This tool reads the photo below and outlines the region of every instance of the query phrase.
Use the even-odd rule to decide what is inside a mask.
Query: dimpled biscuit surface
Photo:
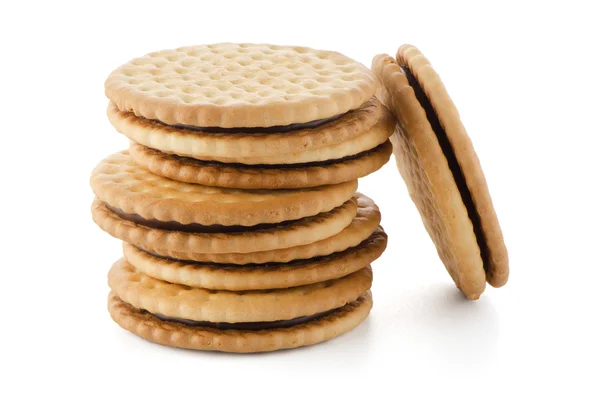
[[[294,190],[250,190],[230,189],[182,183],[156,175],[135,163],[126,150],[104,158],[92,172],[90,183],[95,194],[102,201],[129,214],[138,214],[146,219],[156,219],[162,221],[175,221],[183,224],[196,223],[207,225],[217,224],[224,225],[240,225],[249,226],[264,223],[273,224],[307,217],[330,211],[351,199],[357,187],[357,181],[349,181],[341,184]]]
[[[332,117],[357,108],[373,96],[376,86],[375,78],[367,68],[353,60],[335,52],[316,50],[304,47],[282,46],[262,44],[243,44],[223,43],[219,44],[192,46],[155,52],[128,62],[111,73],[105,84],[106,95],[121,111],[132,111],[138,116],[156,120],[172,125],[180,124],[207,127],[237,128],[244,127],[264,127],[302,123]]]

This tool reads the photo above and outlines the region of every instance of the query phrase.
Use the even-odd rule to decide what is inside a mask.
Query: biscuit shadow
[[[423,349],[432,350],[442,363],[462,364],[466,366],[478,366],[495,358],[497,350],[496,345],[499,334],[499,322],[498,315],[491,299],[484,294],[476,301],[467,300],[462,293],[452,285],[443,285],[438,284],[429,286],[425,290],[404,292],[398,301],[400,310],[394,321],[396,326],[409,340],[420,344]]]

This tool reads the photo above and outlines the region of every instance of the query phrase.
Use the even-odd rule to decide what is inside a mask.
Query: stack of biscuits
[[[109,312],[118,325],[148,340],[182,348],[236,352],[270,351],[320,343],[350,330],[367,318],[372,305],[370,264],[383,253],[387,242],[376,203],[357,191],[357,179],[376,171],[389,160],[393,147],[388,139],[395,129],[396,119],[374,96],[377,80],[366,67],[338,53],[301,47],[248,44],[216,44],[155,52],[127,63],[110,74],[104,88],[109,99],[108,116],[114,128],[132,140],[129,149],[106,157],[92,172],[91,185],[96,197],[92,206],[93,220],[105,231],[123,241],[124,256],[109,270]]]

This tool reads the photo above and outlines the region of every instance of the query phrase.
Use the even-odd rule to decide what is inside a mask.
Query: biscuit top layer
[[[156,175],[134,162],[127,150],[112,155],[101,161],[91,174],[90,183],[95,194],[101,201],[128,214],[137,214],[144,218],[167,222],[172,221],[184,224],[198,223],[203,225],[250,226],[266,223],[275,223],[307,217],[330,211],[351,199],[357,187],[357,181],[352,181],[333,185],[291,190],[247,190],[212,187],[175,181]]]
[[[304,47],[279,46],[263,44],[241,44],[223,43],[210,45],[193,46],[155,52],[128,62],[111,73],[105,84],[106,95],[120,110],[131,111],[137,115],[172,125],[179,124],[202,127],[240,128],[282,126],[297,123],[304,123],[336,116],[357,108],[374,94],[376,83],[370,71],[362,65],[336,52],[316,50]]]

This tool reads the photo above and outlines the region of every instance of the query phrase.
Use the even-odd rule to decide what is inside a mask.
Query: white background
[[[262,395],[515,395],[551,393],[599,396],[600,343],[599,310],[599,138],[600,76],[598,11],[574,2],[508,2],[426,2],[422,1],[310,2],[171,2],[160,3],[86,2],[3,3],[0,7],[1,73],[1,227],[2,239],[0,387],[1,396],[26,395],[32,392],[67,395]],[[117,327],[106,311],[106,271],[120,255],[120,243],[98,229],[88,213],[93,196],[87,181],[92,167],[105,156],[126,147],[127,140],[112,129],[105,116],[104,80],[112,69],[132,58],[158,49],[223,41],[293,44],[336,50],[368,65],[376,53],[394,54],[400,43],[414,43],[430,58],[455,100],[484,167],[510,253],[512,277],[503,289],[488,288],[479,301],[469,303],[457,292],[441,264],[393,163],[361,182],[360,189],[378,202],[389,237],[389,249],[374,266],[374,308],[368,320],[353,332],[321,345],[292,351],[247,356],[183,351],[149,344]]]

